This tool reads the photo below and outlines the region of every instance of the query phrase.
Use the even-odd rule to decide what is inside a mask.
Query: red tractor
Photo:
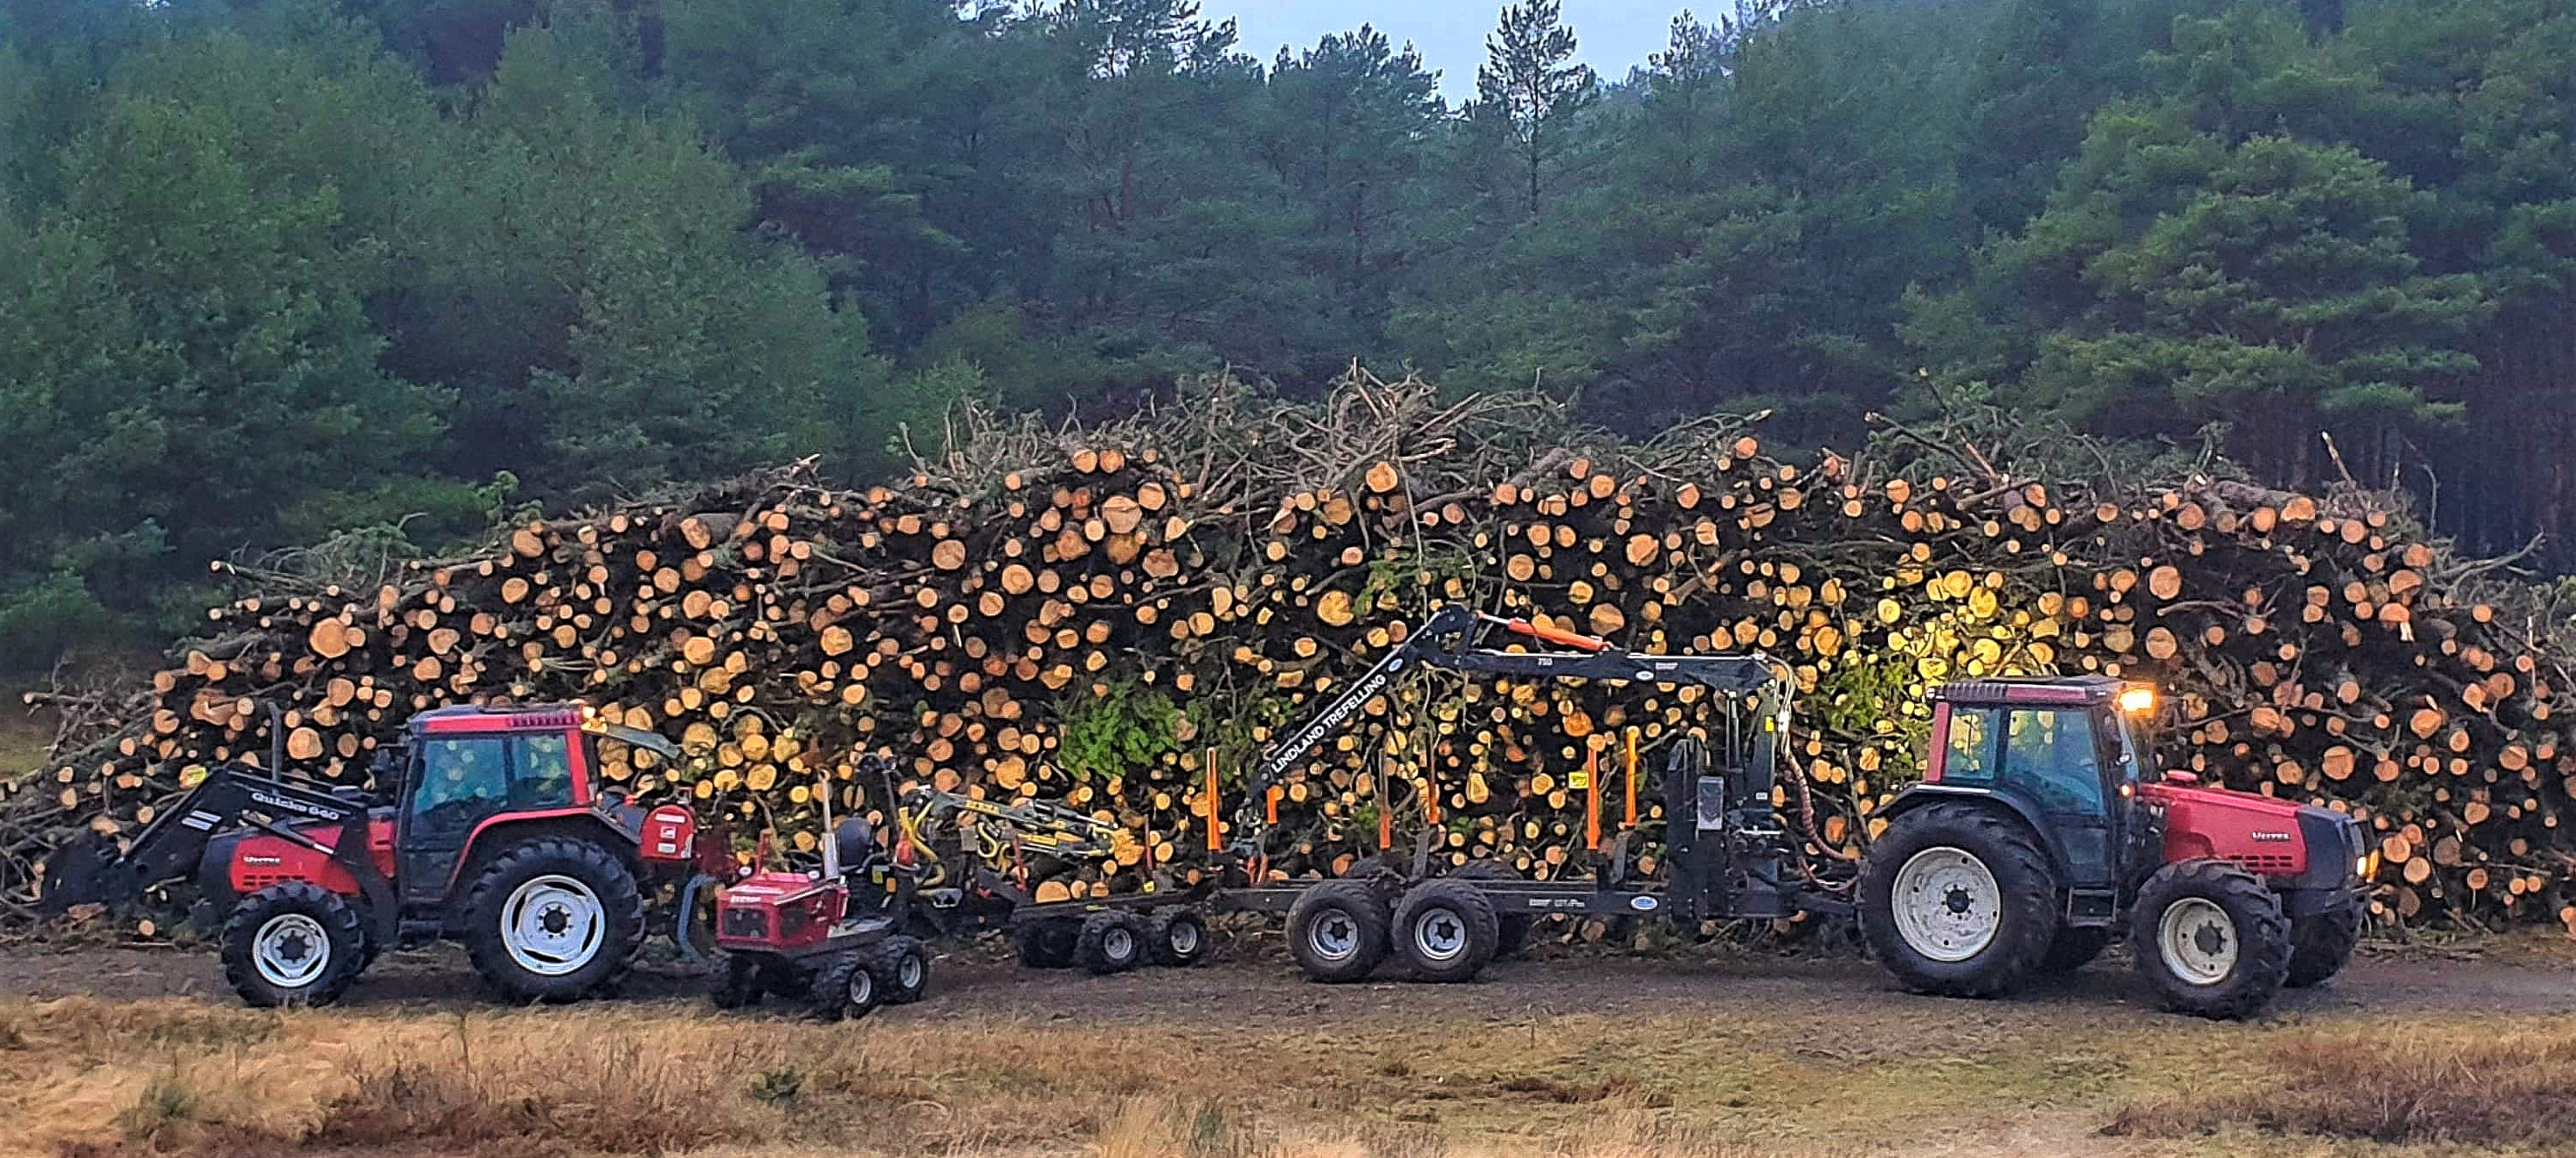
[[[40,900],[53,913],[81,904],[132,901],[153,885],[193,874],[210,906],[222,916],[221,953],[228,982],[253,1006],[325,1004],[337,999],[382,949],[448,938],[463,941],[478,973],[510,1000],[570,1001],[598,993],[624,976],[646,935],[646,897],[695,875],[732,870],[721,834],[700,831],[688,809],[674,805],[644,811],[599,778],[598,741],[611,738],[675,761],[678,751],[658,735],[601,721],[581,706],[467,707],[429,711],[410,720],[404,743],[378,755],[376,782],[391,802],[379,803],[357,788],[286,779],[240,763],[218,767],[121,850],[105,837],[65,849],[47,868]]]
[[[929,985],[930,957],[922,941],[907,934],[920,873],[909,849],[883,847],[869,822],[856,816],[832,825],[828,792],[823,798],[826,839],[819,871],[764,871],[750,873],[717,894],[714,939],[725,955],[715,974],[712,999],[719,1008],[747,1008],[768,995],[802,1003],[811,1015],[826,1021],[863,1016],[879,1006],[919,1001]],[[890,779],[890,766],[872,754],[862,758],[861,769]]]
[[[2006,993],[2037,975],[2072,971],[2125,933],[2139,967],[2167,1009],[2213,1017],[2241,1017],[2260,1011],[2282,986],[2314,986],[2340,972],[2357,942],[2373,860],[2357,821],[2333,810],[2199,785],[2192,773],[2157,771],[2148,730],[2157,700],[2152,688],[2103,677],[1957,682],[1935,690],[1931,748],[1922,783],[1903,792],[1884,814],[1889,826],[1872,846],[1860,880],[1859,912],[1874,954],[1910,989],[1976,997]]]

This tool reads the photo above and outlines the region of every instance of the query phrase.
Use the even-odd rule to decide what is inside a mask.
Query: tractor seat
[[[852,817],[839,822],[834,831],[837,859],[845,874],[860,872],[879,851],[872,824],[861,817]]]

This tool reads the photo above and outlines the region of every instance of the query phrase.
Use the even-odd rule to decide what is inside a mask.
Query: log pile
[[[351,782],[411,712],[455,701],[583,699],[681,743],[690,762],[665,768],[616,752],[606,773],[646,797],[676,795],[811,848],[819,792],[848,809],[882,809],[884,788],[853,777],[859,752],[893,751],[919,782],[1070,803],[1128,827],[1116,864],[1049,883],[1074,895],[1119,888],[1145,860],[1193,864],[1210,754],[1228,784],[1274,732],[1339,690],[1439,600],[1532,617],[1650,651],[1762,650],[1789,661],[1802,687],[1785,806],[1810,819],[1811,856],[1857,856],[1886,800],[1919,772],[1931,682],[1981,674],[2102,672],[2157,681],[2169,700],[2161,758],[2228,784],[2359,814],[2386,853],[2376,907],[2393,920],[2576,920],[2566,824],[2576,793],[2576,680],[2525,591],[2425,540],[2383,495],[2278,495],[2194,465],[2115,464],[2061,437],[1984,418],[1887,431],[1857,454],[1777,457],[1738,421],[1714,419],[1635,445],[1578,430],[1543,398],[1488,396],[1445,406],[1426,388],[1356,377],[1320,404],[1292,406],[1213,381],[1129,422],[1061,428],[967,412],[910,478],[855,491],[826,486],[808,463],[727,485],[512,527],[471,558],[401,563],[370,575],[234,567],[247,589],[93,735],[0,797],[0,885],[22,899],[47,851],[83,829],[130,833],[212,761],[267,758],[266,700],[282,704],[288,761]],[[1297,851],[1272,866],[1281,875],[1333,871],[1381,832],[1439,826],[1451,860],[1493,854],[1544,878],[1585,864],[1587,807],[1625,824],[1630,789],[1679,730],[1705,723],[1691,695],[1432,676],[1383,701],[1283,787],[1277,804]],[[1650,785],[1635,793],[1641,821],[1659,811]]]

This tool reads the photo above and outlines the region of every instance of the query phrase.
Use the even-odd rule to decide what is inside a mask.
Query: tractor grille
[[[754,907],[727,908],[723,913],[721,935],[730,938],[758,939],[768,936],[768,920],[764,910]]]
[[[2283,853],[2257,853],[2237,856],[2233,859],[2247,870],[2259,875],[2270,876],[2285,875],[2296,871],[2297,863],[2295,856]]]

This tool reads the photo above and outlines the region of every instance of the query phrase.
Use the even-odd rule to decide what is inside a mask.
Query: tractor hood
[[[2335,889],[2359,886],[2364,843],[2360,827],[2351,817],[2322,807],[2304,805],[2256,794],[2211,787],[2156,783],[2142,786],[2141,797],[2164,808],[2166,862],[2211,857],[2233,861],[2274,882],[2277,887]]]

